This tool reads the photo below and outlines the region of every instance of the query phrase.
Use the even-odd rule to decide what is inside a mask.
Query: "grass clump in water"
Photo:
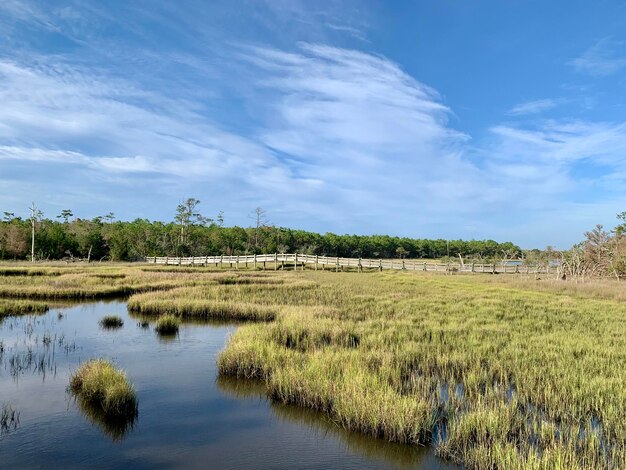
[[[122,327],[124,323],[121,317],[120,317],[116,315],[107,315],[101,319],[99,323],[101,327],[109,329],[118,328]]]
[[[19,421],[20,413],[11,406],[6,404],[3,404],[0,410],[0,435],[16,430],[19,425]]]
[[[168,314],[162,316],[157,319],[155,329],[159,334],[166,335],[170,335],[175,334],[178,332],[180,321],[176,316]]]
[[[75,373],[70,377],[70,389],[73,394],[82,401],[100,409],[107,416],[137,416],[137,398],[135,389],[128,380],[124,372],[116,368],[108,361],[101,359],[95,359],[81,365]]]

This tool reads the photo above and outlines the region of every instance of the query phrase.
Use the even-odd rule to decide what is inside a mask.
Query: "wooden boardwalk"
[[[549,274],[551,270],[550,265],[514,265],[499,263],[484,264],[474,263],[448,263],[424,262],[412,260],[392,259],[345,258],[300,254],[287,254],[276,253],[270,254],[225,256],[181,257],[146,257],[145,262],[160,265],[191,266],[210,266],[235,269],[248,268],[278,270],[307,268],[318,270],[324,270],[328,269],[338,271],[346,269],[361,270],[401,270],[431,272],[445,272],[450,273],[459,272],[468,273]]]

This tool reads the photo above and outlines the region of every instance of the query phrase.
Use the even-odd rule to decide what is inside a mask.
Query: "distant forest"
[[[252,214],[250,227],[225,226],[222,212],[214,219],[203,216],[198,210],[198,199],[189,198],[177,207],[174,220],[168,223],[138,219],[131,221],[117,221],[112,213],[91,219],[76,218],[70,209],[64,210],[53,218],[47,218],[33,206],[31,217],[24,219],[6,211],[0,225],[0,259],[21,260],[30,259],[32,230],[35,235],[35,258],[52,260],[78,258],[95,260],[131,261],[150,256],[199,256],[223,254],[227,255],[295,252],[317,255],[372,258],[459,258],[485,260],[514,258],[522,255],[521,248],[510,242],[499,243],[492,240],[458,240],[401,238],[384,235],[338,235],[331,233],[322,234],[274,226],[268,221],[265,210],[258,208]]]

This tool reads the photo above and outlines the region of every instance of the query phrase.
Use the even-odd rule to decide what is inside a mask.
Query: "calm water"
[[[177,337],[163,340],[154,333],[153,326],[141,327],[138,319],[128,315],[125,302],[101,302],[51,310],[45,315],[7,318],[0,323],[0,405],[9,404],[20,413],[18,426],[0,430],[0,468],[130,468],[184,467],[189,468],[420,468],[455,468],[436,458],[431,450],[393,444],[345,431],[331,423],[320,413],[272,403],[264,397],[262,389],[255,383],[217,377],[216,358],[236,326],[184,324]],[[81,409],[66,391],[71,371],[81,362],[96,357],[109,358],[125,370],[137,389],[139,401],[139,417],[134,423],[110,423],[88,410]],[[116,314],[124,318],[124,326],[116,330],[101,330],[97,321],[106,314]]]

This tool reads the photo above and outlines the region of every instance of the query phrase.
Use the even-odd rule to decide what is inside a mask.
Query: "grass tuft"
[[[157,319],[155,329],[159,334],[166,335],[170,335],[175,334],[178,332],[180,321],[175,315],[167,314],[163,315]]]
[[[124,372],[116,368],[108,361],[101,359],[95,359],[81,365],[70,378],[70,390],[76,397],[100,409],[107,416],[136,416],[138,407],[136,393],[134,388],[129,382]]]
[[[103,328],[111,329],[118,328],[122,327],[124,323],[122,318],[116,315],[107,315],[100,320],[99,323]]]

